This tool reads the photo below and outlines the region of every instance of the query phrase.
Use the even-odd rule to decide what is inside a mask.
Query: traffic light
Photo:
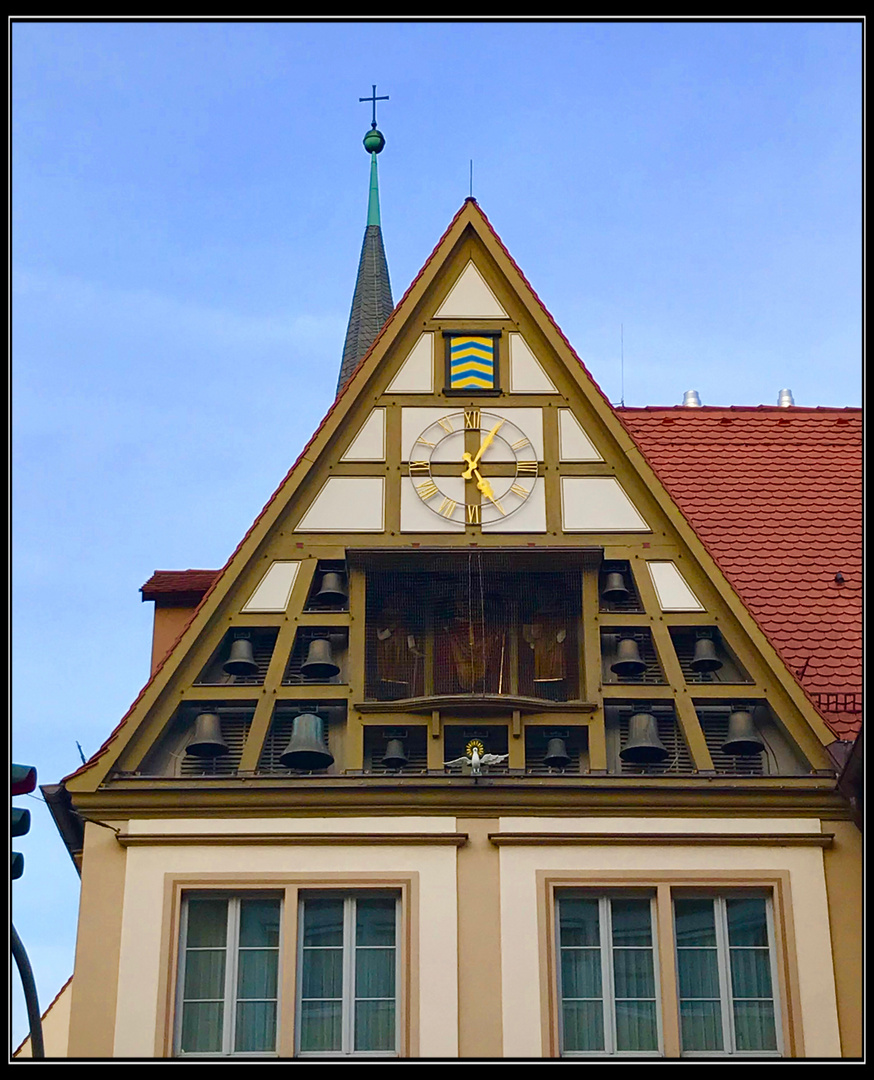
[[[36,767],[12,764],[11,768],[12,796],[31,793],[36,788],[37,774]],[[13,806],[12,811],[11,832],[13,837],[21,836],[27,834],[30,828],[30,811]],[[14,881],[22,876],[24,868],[24,857],[21,853],[13,851],[11,859],[11,877]]]

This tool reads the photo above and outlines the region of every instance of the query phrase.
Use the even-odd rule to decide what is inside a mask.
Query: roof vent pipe
[[[783,407],[793,406],[795,403],[791,390],[787,389],[782,389],[779,391],[777,405]]]
[[[697,390],[689,390],[684,393],[683,406],[690,407],[701,407],[701,402]]]

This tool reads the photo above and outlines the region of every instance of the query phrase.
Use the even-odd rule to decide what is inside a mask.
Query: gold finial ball
[[[372,128],[365,136],[363,140],[363,144],[368,153],[380,153],[384,147],[385,143],[385,139],[381,132],[376,128]]]

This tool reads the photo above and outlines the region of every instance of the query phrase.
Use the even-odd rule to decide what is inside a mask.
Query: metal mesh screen
[[[473,556],[454,571],[369,573],[367,580],[367,697],[372,700],[391,700],[430,695],[513,694],[565,701],[577,696],[579,683],[578,628],[580,617],[581,578],[578,571],[554,572],[489,569],[485,562]]]

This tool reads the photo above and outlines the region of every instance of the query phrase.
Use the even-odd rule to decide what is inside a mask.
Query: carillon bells
[[[693,658],[690,664],[691,669],[697,673],[707,673],[716,671],[723,667],[723,662],[718,656],[715,644],[710,632],[700,632],[696,639]]]
[[[659,738],[656,719],[651,713],[640,712],[631,716],[626,743],[619,755],[622,760],[631,764],[650,764],[663,762],[671,755]]]
[[[617,602],[626,600],[631,596],[630,592],[626,586],[624,574],[618,571],[612,571],[605,575],[600,593],[601,599],[611,602]]]
[[[404,768],[408,762],[403,741],[397,738],[388,739],[386,752],[382,760],[382,765],[386,768],[392,770],[396,770]]]
[[[229,753],[230,749],[222,737],[220,719],[218,714],[203,712],[196,717],[193,735],[185,750],[186,755],[202,759],[211,759]]]
[[[236,676],[251,676],[257,674],[258,669],[254,657],[252,641],[247,633],[236,636],[232,643],[228,658],[223,665],[223,669],[226,673]]]
[[[734,756],[749,756],[761,753],[765,749],[765,745],[757,730],[753,716],[746,706],[735,706],[729,716],[727,738],[721,749],[724,753]]]
[[[327,749],[324,737],[324,723],[321,717],[311,713],[302,713],[294,718],[291,738],[286,748],[280,756],[280,763],[287,768],[309,771],[327,769],[334,761],[334,757]]]
[[[567,752],[565,740],[559,737],[553,737],[548,740],[544,763],[551,768],[564,769],[572,762]]]
[[[610,666],[611,670],[618,675],[630,676],[643,674],[648,664],[641,658],[637,640],[633,637],[620,637],[617,647],[616,659]]]
[[[310,643],[306,659],[301,666],[301,675],[306,678],[321,681],[325,681],[339,674],[340,668],[334,661],[330,642],[327,637],[313,639]]]
[[[343,574],[330,571],[323,575],[320,589],[314,598],[317,603],[341,606],[345,607],[348,602],[348,592]]]

